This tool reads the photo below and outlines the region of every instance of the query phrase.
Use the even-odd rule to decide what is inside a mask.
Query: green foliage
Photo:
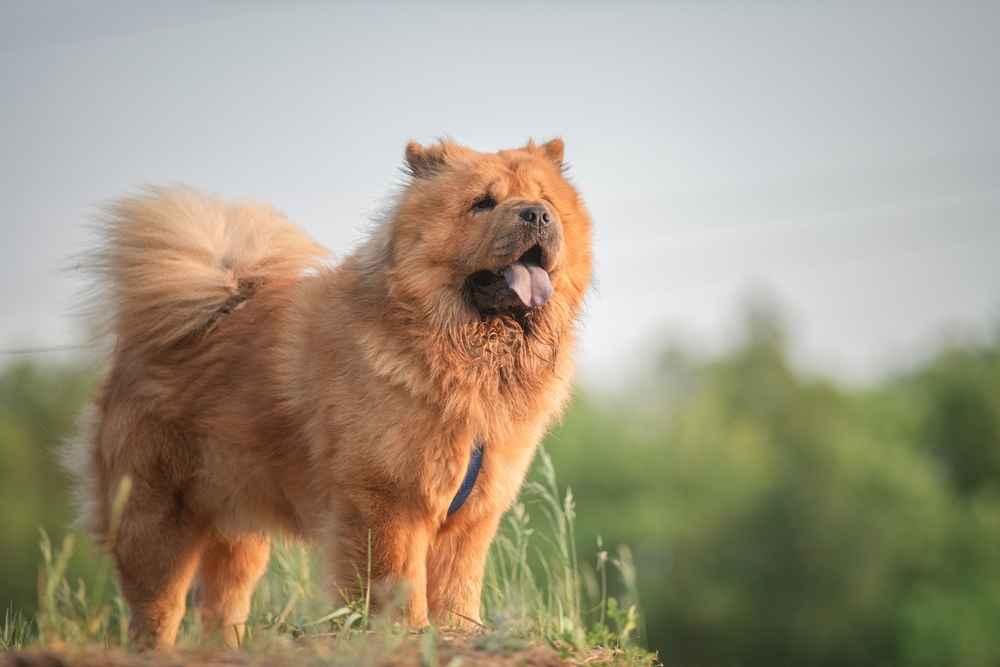
[[[946,348],[922,368],[873,388],[850,391],[799,373],[786,362],[786,340],[775,317],[759,310],[750,315],[743,341],[725,354],[704,360],[673,348],[630,400],[581,395],[550,440],[558,469],[579,494],[579,543],[588,545],[597,534],[636,547],[647,639],[667,664],[704,665],[735,664],[996,664],[1000,659],[1000,641],[992,629],[1000,618],[1000,475],[1000,362],[1000,343]]]
[[[44,365],[22,360],[0,369],[0,512],[0,603],[31,614],[35,612],[38,528],[44,526],[54,531],[60,539],[71,521],[68,481],[56,464],[56,450],[63,440],[73,433],[76,418],[94,384],[95,372],[87,365],[59,363]]]
[[[0,651],[18,650],[28,644],[33,638],[33,632],[32,623],[26,618],[22,612],[8,608],[5,612],[3,620],[0,624]]]
[[[127,635],[128,613],[124,601],[115,587],[109,585],[107,560],[102,561],[102,575],[96,578],[97,584],[89,590],[84,578],[77,578],[72,585],[67,571],[75,549],[76,537],[67,533],[59,547],[54,548],[47,533],[42,529],[39,545],[42,557],[38,582],[38,606],[37,623],[40,643],[50,644],[55,642],[77,644],[125,645]]]
[[[492,547],[484,584],[484,617],[492,624],[492,633],[484,638],[483,642],[516,645],[518,639],[542,638],[566,656],[595,645],[618,653],[632,645],[637,627],[637,608],[634,603],[623,610],[617,599],[609,598],[606,585],[598,592],[590,588],[592,605],[586,609],[583,599],[584,591],[574,534],[576,518],[574,497],[570,489],[561,494],[551,458],[544,447],[539,453],[535,468],[536,475],[525,484],[521,499],[508,516]],[[629,600],[636,599],[634,568],[626,548],[625,556],[612,562]],[[598,561],[598,569],[606,578],[608,562],[606,556]],[[542,530],[536,531],[533,522],[539,516],[546,522]]]
[[[943,351],[927,368],[908,379],[923,408],[916,441],[941,462],[957,492],[966,496],[985,492],[1000,493],[1000,392],[998,386],[1000,375],[1000,346],[960,347]]]

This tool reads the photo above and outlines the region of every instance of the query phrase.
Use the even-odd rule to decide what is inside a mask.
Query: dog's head
[[[555,139],[539,146],[530,141],[525,147],[484,154],[446,140],[427,147],[411,142],[406,148],[406,171],[411,176],[393,217],[383,245],[390,268],[390,290],[418,304],[423,313],[445,324],[502,319],[516,322],[529,334],[532,322],[547,320],[556,325],[573,320],[591,277],[591,242],[590,219],[578,194],[564,176],[563,140]]]

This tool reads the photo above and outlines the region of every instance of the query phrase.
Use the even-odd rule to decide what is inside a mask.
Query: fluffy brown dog
[[[478,620],[484,560],[502,514],[513,502],[541,437],[568,397],[575,324],[591,274],[591,221],[577,193],[563,176],[563,142],[557,140],[486,155],[450,142],[405,149],[410,179],[391,211],[357,250],[333,269],[324,263],[325,251],[268,206],[226,204],[185,189],[155,189],[112,205],[103,228],[102,245],[89,262],[99,275],[116,342],[108,375],[89,412],[86,432],[67,460],[79,478],[88,525],[111,549],[132,615],[131,634],[140,645],[170,646],[175,638],[192,578],[200,572],[204,621],[237,641],[246,619],[254,586],[266,567],[272,530],[309,538],[324,544],[336,593],[351,596],[370,563],[375,582],[405,588],[407,622]],[[132,488],[121,514],[113,517],[114,497],[126,477]],[[482,466],[476,478],[473,451]]]

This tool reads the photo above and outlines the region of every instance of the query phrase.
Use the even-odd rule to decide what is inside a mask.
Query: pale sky
[[[579,363],[586,382],[614,385],[666,331],[711,348],[731,336],[739,304],[749,291],[767,289],[788,310],[800,363],[851,380],[870,380],[920,354],[946,331],[984,332],[1000,323],[1000,38],[1000,5],[753,3],[522,4],[518,3],[270,4],[176,2],[138,8],[127,2],[29,2],[0,4],[0,232],[0,347],[78,343],[83,330],[70,314],[79,282],[60,268],[88,242],[87,221],[97,204],[145,183],[183,182],[224,196],[270,200],[340,256],[349,250],[397,182],[404,143],[447,135],[479,149],[492,149],[564,136],[573,176],[595,220],[598,287],[590,297],[583,328]]]

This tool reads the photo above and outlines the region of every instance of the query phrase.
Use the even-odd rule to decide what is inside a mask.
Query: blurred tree
[[[985,490],[1000,491],[1000,380],[1000,345],[956,347],[943,351],[928,368],[919,372],[914,380],[924,392],[926,412],[920,436],[921,443],[943,462],[954,485],[961,495],[969,495]]]
[[[40,527],[47,527],[58,539],[70,523],[69,485],[66,476],[57,464],[57,450],[62,441],[73,433],[76,417],[94,386],[95,372],[89,365],[72,363],[44,365],[30,360],[20,360],[7,366],[0,374],[0,603],[32,611],[36,601],[36,575],[39,559],[38,544]]]
[[[1000,643],[988,629],[1000,618],[995,585],[978,586],[977,581],[1000,581],[1000,539],[975,539],[985,525],[1000,520],[996,505],[981,501],[974,522],[960,496],[1000,482],[994,458],[1000,377],[996,372],[996,344],[984,351],[947,350],[906,381],[892,380],[870,390],[847,392],[826,381],[807,378],[788,364],[783,324],[771,306],[757,302],[748,311],[741,343],[723,355],[701,361],[672,346],[634,404],[580,396],[550,444],[562,476],[577,492],[583,546],[602,533],[606,542],[624,541],[636,546],[649,640],[668,664],[701,665],[750,664],[993,664],[1000,660]]]

